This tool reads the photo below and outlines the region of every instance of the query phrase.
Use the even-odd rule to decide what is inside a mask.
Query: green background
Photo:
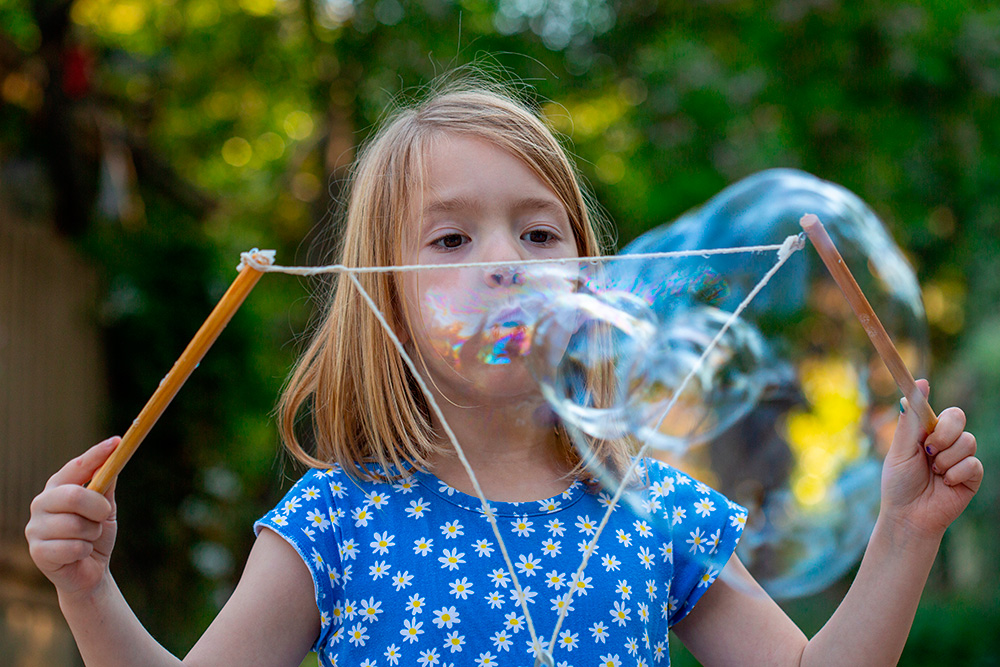
[[[97,314],[107,351],[109,433],[129,423],[231,279],[238,252],[254,246],[276,248],[282,264],[317,263],[338,233],[334,210],[354,147],[368,136],[392,100],[411,98],[439,74],[470,63],[520,85],[548,113],[618,231],[619,245],[697,205],[741,177],[769,167],[797,167],[852,189],[879,214],[915,268],[922,286],[931,332],[935,404],[964,406],[988,472],[997,470],[1000,368],[1000,11],[992,2],[797,0],[682,2],[567,0],[359,1],[339,0],[0,0],[0,182],[22,217],[53,223],[99,271],[102,303]],[[153,634],[174,651],[185,653],[227,597],[252,540],[250,526],[298,473],[280,454],[271,412],[314,305],[303,280],[273,276],[261,282],[119,482],[121,533],[113,567],[126,595]],[[973,504],[947,534],[901,664],[1000,665],[996,486],[988,479]],[[821,594],[783,605],[808,634],[818,630],[846,590],[846,581]],[[675,648],[678,665],[691,659]]]

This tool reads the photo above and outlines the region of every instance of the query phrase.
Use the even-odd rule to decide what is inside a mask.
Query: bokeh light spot
[[[269,161],[275,160],[279,158],[284,154],[285,148],[285,141],[276,132],[266,132],[258,137],[254,146],[255,152],[263,159]]]
[[[224,143],[221,151],[223,159],[229,164],[236,167],[242,167],[249,163],[253,155],[253,150],[249,142],[245,139],[241,137],[232,137]]]
[[[597,160],[595,167],[597,176],[603,182],[610,185],[616,184],[624,177],[625,171],[625,165],[622,159],[617,155],[613,153],[606,153]]]
[[[312,133],[314,129],[314,123],[312,117],[306,111],[297,110],[291,112],[285,117],[284,124],[285,131],[289,137],[295,140],[302,140],[308,138]]]
[[[275,0],[239,0],[239,4],[242,9],[249,14],[257,16],[265,16],[271,14],[275,8]]]

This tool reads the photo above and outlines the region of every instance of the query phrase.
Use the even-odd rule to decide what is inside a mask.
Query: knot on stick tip
[[[795,252],[805,248],[805,236],[802,232],[798,234],[787,236],[777,252],[779,261],[784,262]]]
[[[237,267],[237,271],[241,271],[248,266],[262,272],[266,271],[268,267],[274,263],[276,254],[276,250],[261,250],[254,248],[240,254],[240,262]]]

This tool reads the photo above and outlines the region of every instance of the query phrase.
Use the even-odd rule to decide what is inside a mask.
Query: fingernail
[[[900,414],[905,413],[905,408],[904,399],[900,399],[899,405],[900,409]]]
[[[934,455],[934,451],[931,446],[927,445],[925,445],[925,450],[928,455],[932,456]]]

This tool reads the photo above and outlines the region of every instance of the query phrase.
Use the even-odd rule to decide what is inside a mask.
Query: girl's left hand
[[[964,412],[955,406],[940,413],[935,431],[928,435],[917,418],[915,409],[901,413],[892,444],[884,462],[882,477],[882,516],[924,536],[939,539],[946,529],[964,510],[979,488],[984,474],[983,464],[976,456],[976,438],[965,430],[966,420]],[[929,384],[921,379],[917,384],[926,397],[929,393]]]

